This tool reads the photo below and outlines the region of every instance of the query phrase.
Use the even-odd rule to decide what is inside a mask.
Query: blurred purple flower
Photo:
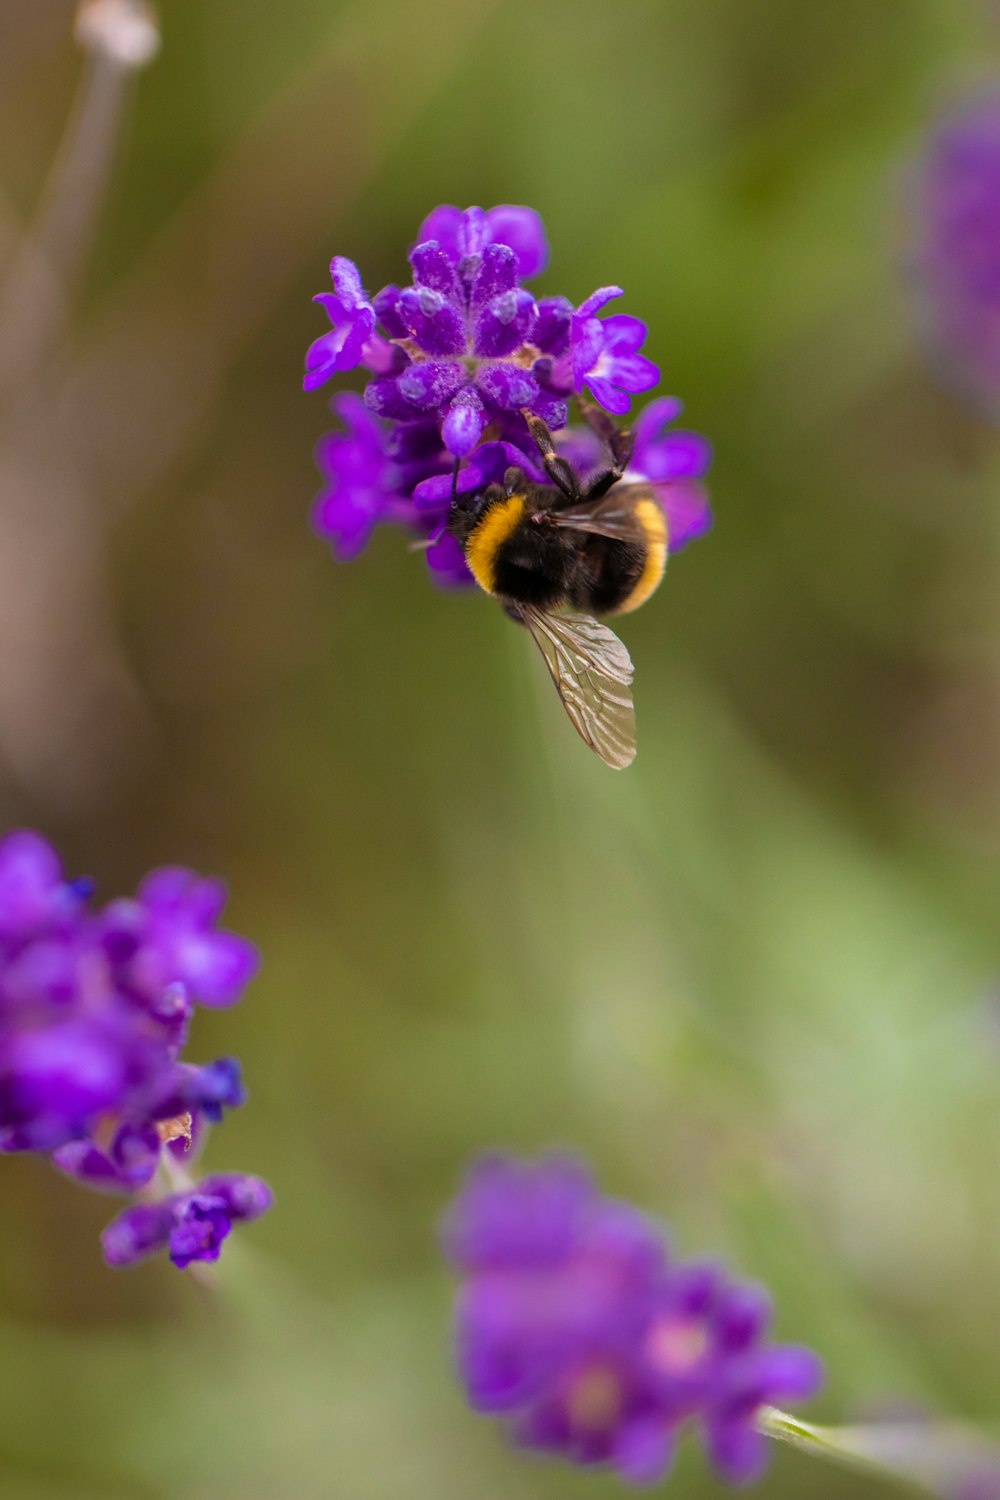
[[[195,1003],[221,1007],[235,1002],[257,969],[257,952],[244,938],[219,929],[226,888],[180,867],[157,870],[144,881],[136,897],[91,910],[87,882],[65,882],[57,855],[37,833],[15,832],[0,841],[0,1152],[41,1151],[74,1180],[100,1190],[127,1193],[149,1188],[171,1142],[190,1140],[245,1099],[239,1063],[228,1057],[200,1067],[180,1060]]]
[[[757,1430],[756,1415],[762,1406],[811,1396],[821,1383],[821,1365],[811,1350],[766,1342],[771,1302],[759,1288],[731,1280],[719,1265],[672,1261],[662,1232],[634,1208],[600,1195],[584,1165],[570,1158],[547,1157],[534,1164],[490,1156],[475,1164],[443,1227],[444,1249],[464,1279],[456,1306],[456,1357],[472,1407],[504,1418],[515,1442],[585,1464],[606,1463],[633,1483],[654,1483],[669,1467],[681,1425],[697,1424],[717,1473],[731,1483],[744,1484],[758,1478],[766,1462],[766,1441]]]
[[[333,398],[333,408],[345,425],[346,431],[328,433],[318,445],[317,460],[326,484],[313,506],[312,523],[317,533],[332,542],[335,557],[344,562],[355,557],[367,546],[376,525],[386,522],[421,527],[410,499],[414,485],[426,476],[450,470],[450,464],[442,449],[440,437],[434,423],[410,424],[392,431],[374,417],[356,393],[342,393]]]
[[[709,530],[713,519],[706,491],[699,482],[707,472],[711,462],[711,446],[700,434],[682,430],[666,431],[683,409],[680,400],[667,397],[651,402],[639,416],[634,429],[634,449],[625,478],[652,482],[667,518],[669,550],[674,553]]]
[[[995,421],[1000,420],[1000,87],[994,85],[972,97],[961,110],[940,122],[931,133],[914,177],[911,205],[911,240],[908,261],[920,328],[933,362],[947,383],[980,406]]]
[[[261,1179],[243,1174],[225,1174],[202,1179],[192,1190],[171,1195],[154,1203],[136,1205],[121,1212],[102,1232],[102,1246],[106,1262],[113,1267],[127,1267],[167,1248],[174,1264],[182,1269],[194,1261],[217,1261],[223,1240],[230,1234],[233,1223],[257,1218],[273,1204],[271,1190]]]

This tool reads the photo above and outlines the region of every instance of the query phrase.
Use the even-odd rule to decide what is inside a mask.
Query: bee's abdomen
[[[634,542],[606,542],[607,551],[594,577],[591,606],[596,614],[619,614],[633,611],[646,601],[659,585],[665,572],[668,550],[666,518],[658,502],[652,498],[637,501],[634,513],[636,524]]]

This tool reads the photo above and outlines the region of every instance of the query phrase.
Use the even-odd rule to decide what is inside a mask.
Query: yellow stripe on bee
[[[525,496],[514,495],[492,504],[485,510],[479,523],[469,537],[466,546],[466,561],[477,583],[487,593],[494,594],[496,553],[509,538],[523,519],[525,510]]]
[[[647,551],[643,569],[632,590],[613,613],[620,614],[633,611],[646,601],[659,585],[665,572],[668,550],[668,531],[666,517],[659,503],[654,498],[644,498],[635,503],[634,514],[643,529]]]

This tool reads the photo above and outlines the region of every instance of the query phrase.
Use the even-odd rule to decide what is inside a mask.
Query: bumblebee
[[[622,641],[596,617],[629,613],[653,594],[664,574],[668,550],[668,522],[651,483],[623,483],[633,442],[597,408],[587,404],[583,414],[604,447],[608,463],[584,485],[568,461],[556,452],[548,426],[534,414],[523,412],[551,484],[531,482],[520,468],[507,469],[503,482],[453,500],[446,527],[461,546],[473,577],[484,591],[498,598],[508,615],[526,625],[541,652],[567,714],[583,741],[614,769],[632,763],[636,750],[632,662]]]

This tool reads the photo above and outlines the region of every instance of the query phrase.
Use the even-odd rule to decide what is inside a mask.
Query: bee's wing
[[[616,486],[607,496],[590,503],[575,503],[567,508],[554,509],[546,513],[546,518],[558,527],[626,541],[635,541],[637,529],[635,513],[636,503],[644,498],[660,503],[656,490],[648,482]]]
[[[555,614],[527,604],[518,604],[516,609],[539,647],[570,720],[584,742],[609,765],[620,770],[631,763],[636,753],[635,717],[630,687],[633,677],[632,661],[623,643],[608,628],[590,616],[579,614]]]

